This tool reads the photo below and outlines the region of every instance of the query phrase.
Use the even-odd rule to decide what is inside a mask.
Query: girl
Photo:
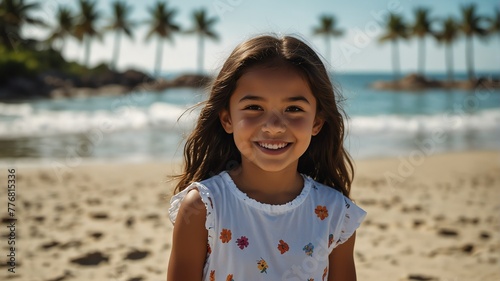
[[[242,43],[231,53],[213,84],[209,98],[201,112],[196,127],[187,140],[184,151],[185,165],[169,210],[169,216],[174,225],[172,246],[167,279],[171,281],[218,280],[332,280],[339,281],[356,280],[353,252],[356,229],[367,214],[348,198],[353,174],[353,167],[348,154],[343,146],[344,134],[343,111],[337,107],[333,88],[321,59],[308,45],[294,37],[259,36]]]

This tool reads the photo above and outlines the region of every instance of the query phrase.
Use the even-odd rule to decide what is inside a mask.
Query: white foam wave
[[[430,133],[439,131],[446,132],[451,132],[471,130],[483,131],[500,130],[500,109],[490,109],[477,112],[473,114],[457,114],[445,113],[429,115],[414,115],[410,116],[392,115],[364,116],[357,116],[350,119],[348,125],[350,132],[358,135],[367,134],[408,133]]]
[[[83,133],[99,130],[105,133],[116,131],[161,128],[167,132],[173,130],[189,130],[193,128],[198,111],[188,112],[178,119],[185,111],[185,107],[162,102],[152,103],[149,107],[141,107],[125,106],[110,110],[87,111],[51,110],[34,109],[30,104],[23,104],[13,105],[0,103],[0,139],[9,139]],[[348,122],[349,133],[357,135],[370,134],[407,133],[411,134],[420,133],[431,133],[439,130],[447,132],[471,130],[484,131],[500,130],[500,109],[488,109],[472,114],[453,115],[444,113],[431,115],[411,115],[407,116],[397,115],[351,116]]]
[[[19,105],[15,107],[7,106],[3,106],[1,116],[16,117],[13,119],[0,119],[0,139],[9,139],[27,137],[36,137],[67,134],[74,134],[90,132],[97,130],[107,133],[115,131],[140,129],[149,128],[162,128],[171,129],[188,128],[193,125],[195,114],[185,114],[181,119],[177,119],[184,113],[185,108],[166,103],[157,102],[146,108],[125,106],[116,108],[112,111],[100,110],[91,112],[89,111],[66,111],[34,110],[27,104]],[[21,111],[15,111],[19,108],[24,109]]]

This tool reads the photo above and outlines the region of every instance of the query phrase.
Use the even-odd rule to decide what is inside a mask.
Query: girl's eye
[[[287,108],[286,111],[287,112],[302,112],[304,111],[300,108],[295,106],[291,106]]]
[[[247,106],[243,109],[246,110],[261,110],[262,108],[260,106],[256,105],[251,105]]]

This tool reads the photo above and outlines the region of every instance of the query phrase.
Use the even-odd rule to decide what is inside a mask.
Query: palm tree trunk
[[[61,45],[59,49],[59,52],[62,56],[65,48],[66,43],[66,39],[63,34],[63,37],[61,39]]]
[[[418,49],[418,74],[422,75],[422,76],[424,75],[425,61],[425,37],[421,37],[419,38]]]
[[[18,36],[16,37],[15,35],[16,33],[10,30],[13,30],[7,26],[4,27],[0,27],[0,36],[1,40],[0,43],[3,43],[7,48],[7,49],[11,51],[15,49],[14,42],[12,41],[16,40],[12,37],[20,38]]]
[[[120,47],[121,31],[117,30],[115,36],[114,48],[112,60],[112,65],[111,63],[112,70],[116,70],[117,62],[118,60]]]
[[[331,65],[331,42],[330,37],[329,35],[325,35],[325,39],[326,55],[325,53],[326,57],[327,63]]]
[[[447,43],[445,46],[445,53],[447,72],[448,81],[452,81],[454,80],[453,75],[453,52],[451,43]]]
[[[467,35],[466,38],[466,64],[469,81],[474,79],[473,58],[473,46],[472,37],[471,35]]]
[[[157,76],[160,74],[162,58],[163,38],[159,36],[158,37],[158,41],[156,55],[155,71],[154,69],[155,76]]]
[[[203,71],[203,63],[204,57],[203,59],[204,47],[204,39],[203,34],[198,34],[198,72],[201,74]]]
[[[399,79],[400,75],[400,71],[399,54],[398,44],[396,39],[392,39],[394,40],[391,40],[392,44],[392,59],[394,75],[394,81],[396,81]]]
[[[84,64],[88,69],[89,67],[89,59],[90,55],[91,39],[89,35],[85,35],[85,49]]]

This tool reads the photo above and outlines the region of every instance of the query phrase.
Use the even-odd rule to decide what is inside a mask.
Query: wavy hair
[[[345,113],[339,104],[342,95],[334,89],[327,71],[322,61],[312,48],[298,38],[291,36],[280,37],[267,35],[252,38],[238,45],[228,57],[211,86],[209,97],[199,115],[195,128],[188,137],[184,149],[184,159],[183,172],[173,177],[178,180],[174,193],[180,192],[194,181],[201,181],[241,163],[241,156],[235,144],[232,134],[227,134],[223,128],[219,118],[219,112],[224,109],[229,110],[229,100],[236,87],[237,80],[251,67],[258,66],[293,66],[307,81],[309,86],[317,101],[317,113],[324,119],[324,123],[319,133],[311,138],[311,142],[305,153],[299,158],[298,171],[321,183],[336,189],[348,197],[354,173],[353,164],[350,156],[344,147],[344,119]]]

